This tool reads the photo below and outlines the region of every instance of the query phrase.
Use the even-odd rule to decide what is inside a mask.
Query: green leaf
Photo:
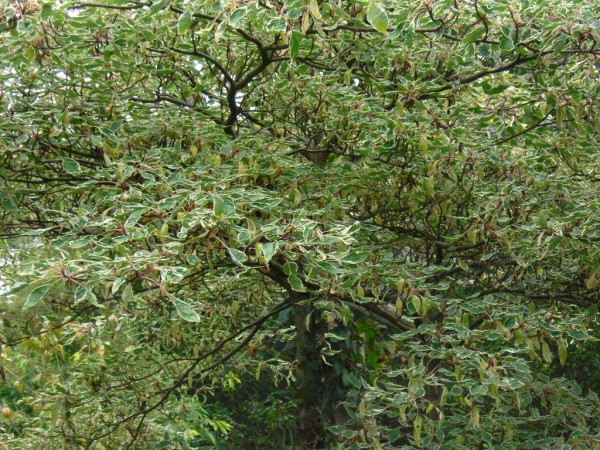
[[[247,259],[247,255],[243,252],[239,250],[232,248],[228,248],[228,251],[231,258],[238,266],[243,266],[243,264]]]
[[[246,8],[237,8],[229,17],[228,21],[231,26],[236,27],[237,27],[240,21],[247,15],[248,11]]]
[[[509,51],[514,49],[514,44],[511,38],[507,37],[500,40],[500,47],[502,50]]]
[[[283,269],[284,274],[289,275],[293,275],[297,274],[298,268],[298,267],[297,263],[293,262],[288,262],[284,264]]]
[[[301,280],[298,276],[294,275],[289,275],[288,277],[288,281],[293,290],[297,292],[306,292],[306,289],[303,284]]]
[[[149,10],[150,15],[156,14],[158,12],[166,8],[168,5],[172,0],[161,0],[152,4],[152,5]]]
[[[263,246],[262,254],[267,263],[270,261],[277,251],[278,246],[278,242],[270,242],[268,243],[264,243]]]
[[[296,59],[299,53],[299,48],[302,41],[303,35],[302,33],[295,31],[293,31],[290,40],[289,44],[290,50],[290,57],[294,60]]]
[[[46,20],[52,16],[53,12],[53,4],[51,3],[45,3],[42,7],[40,15],[42,19]]]
[[[91,289],[87,289],[86,292],[86,297],[85,297],[88,302],[97,307],[101,308],[104,306],[103,305],[99,303],[97,298],[93,291]]]
[[[181,15],[178,20],[177,24],[177,28],[179,35],[183,34],[189,29],[192,24],[193,18],[191,10],[188,8],[186,8]]]
[[[567,334],[573,338],[579,340],[586,340],[590,338],[590,335],[580,330],[572,329],[567,331]]]
[[[377,2],[372,0],[369,5],[367,12],[367,19],[372,26],[379,32],[383,34],[387,34],[388,21],[388,17],[386,12],[384,8]]]
[[[128,302],[133,298],[134,292],[133,294],[133,289],[131,284],[127,284],[127,285],[123,291],[121,297],[124,302]]]
[[[79,163],[75,160],[71,158],[67,157],[63,157],[62,160],[62,164],[64,169],[70,174],[78,174],[81,170]]]
[[[174,297],[171,297],[171,300],[175,307],[180,317],[189,322],[201,322],[201,317],[194,309],[189,303],[185,302]]]
[[[559,359],[561,366],[564,366],[566,362],[567,356],[567,347],[566,342],[564,339],[560,339],[557,341],[558,347],[558,351]]]
[[[486,29],[482,27],[480,27],[472,30],[463,37],[462,42],[465,44],[471,43],[476,41],[485,35],[486,31]]]
[[[6,197],[0,197],[0,207],[3,209],[13,211],[18,211],[18,208],[14,201],[11,197],[7,195]]]
[[[218,196],[214,195],[216,196],[213,196],[213,212],[215,217],[219,217],[223,216],[225,210],[225,206],[222,198]]]
[[[135,226],[145,211],[143,210],[137,210],[131,214],[125,222],[123,227],[127,230]]]
[[[37,287],[32,290],[27,297],[26,301],[23,306],[24,308],[28,308],[33,306],[40,302],[44,297],[51,287],[53,285],[49,283],[50,284],[45,284]]]

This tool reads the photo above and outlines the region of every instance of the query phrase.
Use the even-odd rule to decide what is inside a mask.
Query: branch
[[[542,125],[543,123],[554,110],[555,109],[551,109],[542,119],[519,132],[513,135],[509,136],[506,137],[496,141],[494,145],[499,145],[503,143],[507,142],[532,130]]]
[[[522,63],[528,62],[552,53],[554,51],[545,51],[536,53],[526,56],[519,55],[517,58],[510,62],[492,69],[484,70],[475,73],[469,76],[462,78],[451,78],[446,81],[452,82],[451,83],[437,88],[419,95],[416,99],[421,100],[429,98],[434,94],[445,91],[452,88],[454,84],[465,85],[489,75],[506,71],[517,66]],[[414,99],[410,99],[409,102],[414,102]]]
[[[144,7],[148,7],[152,6],[152,3],[142,2],[129,5],[111,5],[99,3],[87,3],[78,3],[68,7],[67,10],[73,10],[80,9],[88,7],[94,7],[106,9],[123,10],[135,10],[140,9]]]
[[[381,308],[375,303],[369,302],[358,304],[350,296],[342,296],[336,295],[334,298],[346,304],[351,308],[360,311],[365,315],[380,323],[402,331],[408,331],[414,328],[413,324]],[[300,296],[300,300],[309,299],[309,294],[294,292],[287,280],[287,276],[284,274],[282,265],[272,259],[269,263],[269,270],[265,269],[260,269],[261,272],[285,288],[288,292],[293,293],[296,297]],[[315,291],[319,291],[319,286],[313,284],[305,280],[305,278],[298,274],[305,286]]]
[[[207,54],[196,50],[192,51],[187,51],[171,47],[170,48],[173,52],[186,55],[195,56],[206,60],[213,64],[223,75],[228,82],[232,85],[236,82],[229,73],[223,66],[219,61]]]
[[[111,434],[119,427],[123,424],[139,417],[145,418],[148,414],[162,406],[176,389],[187,382],[188,377],[201,362],[219,351],[229,342],[235,339],[243,333],[249,330],[252,330],[243,340],[224,356],[217,361],[199,371],[199,373],[205,373],[217,367],[221,364],[229,359],[247,344],[256,334],[264,322],[274,315],[291,306],[287,299],[269,312],[244,327],[237,332],[220,341],[214,348],[197,357],[194,361],[176,380],[172,385],[165,389],[157,392],[162,394],[160,398],[152,405],[129,415],[113,423],[109,429],[89,439],[90,444]]]

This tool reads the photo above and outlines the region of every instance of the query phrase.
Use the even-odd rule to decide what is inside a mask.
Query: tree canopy
[[[66,1],[6,0],[0,8],[0,271],[0,362],[3,441],[8,448],[137,449],[247,448],[442,449],[600,448],[598,388],[576,384],[570,355],[597,340],[600,267],[600,71],[600,2],[581,0],[427,0],[130,0]]]

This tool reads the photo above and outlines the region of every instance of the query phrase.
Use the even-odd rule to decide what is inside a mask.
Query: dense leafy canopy
[[[594,338],[600,299],[599,2],[580,0],[433,0],[428,2],[361,0],[220,1],[216,0],[101,0],[97,2],[8,0],[0,8],[0,45],[0,221],[3,297],[1,305],[2,434],[9,448],[462,448],[599,448],[599,397],[561,374],[575,348]]]

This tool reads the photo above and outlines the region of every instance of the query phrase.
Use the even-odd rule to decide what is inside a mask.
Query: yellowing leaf
[[[404,421],[406,421],[407,420],[406,411],[408,407],[408,406],[406,403],[399,408],[399,412],[400,418]]]
[[[480,424],[480,419],[479,412],[477,407],[474,403],[471,408],[471,422],[474,427],[479,428]]]
[[[317,2],[317,0],[310,0],[308,7],[311,14],[316,20],[321,21],[322,21],[322,16],[320,12],[319,6]]]
[[[413,424],[413,437],[417,445],[421,445],[421,434],[422,430],[423,420],[422,416],[418,416],[414,419]]]
[[[534,343],[533,342],[531,338],[527,338],[526,343],[527,341],[529,355],[532,360],[536,361],[540,359],[536,352]]]
[[[423,134],[421,134],[419,140],[418,146],[420,151],[423,153],[427,153],[428,151],[428,142],[426,136]]]
[[[400,295],[398,295],[396,299],[396,313],[399,315],[401,315],[403,311],[403,303],[402,299]]]
[[[128,284],[123,291],[122,296],[122,298],[123,302],[127,303],[128,302],[133,298],[134,292],[133,294],[133,289],[131,284]]]
[[[367,14],[367,19],[372,26],[379,32],[383,34],[387,34],[388,21],[388,17],[383,7],[378,3],[372,0],[368,7]]]
[[[164,238],[165,237],[168,235],[169,231],[169,227],[167,222],[164,222],[159,231],[159,236]]]
[[[559,360],[562,367],[566,363],[567,355],[567,349],[566,342],[564,339],[560,339],[559,341],[558,339],[558,352]]]
[[[305,35],[310,25],[310,13],[308,9],[304,11],[302,19],[301,32]]]
[[[359,297],[364,297],[365,293],[364,289],[360,283],[359,283],[357,287],[357,293]]]
[[[297,188],[293,190],[293,201],[295,206],[297,206],[301,203],[302,199],[302,195],[300,191]]]
[[[448,397],[449,392],[447,387],[443,385],[442,392],[440,399],[440,407],[442,407],[447,403]]]
[[[543,358],[547,363],[551,363],[552,361],[552,354],[547,343],[547,342],[544,341],[542,344],[542,354]]]
[[[592,274],[587,280],[586,285],[587,289],[591,289],[589,290],[595,289],[598,283],[597,282],[597,277],[596,273]]]
[[[410,299],[416,313],[419,314],[421,313],[422,304],[422,300],[419,296],[413,295]]]

